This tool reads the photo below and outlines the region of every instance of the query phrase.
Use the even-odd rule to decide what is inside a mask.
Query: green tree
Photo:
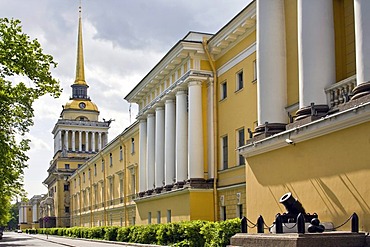
[[[28,158],[26,153],[29,149],[30,140],[25,137],[25,135],[33,124],[33,119],[34,115],[33,106],[34,101],[45,94],[49,94],[54,97],[59,97],[61,89],[58,81],[52,77],[50,69],[55,68],[57,64],[53,61],[53,57],[50,55],[43,54],[42,49],[37,39],[31,40],[29,36],[23,33],[19,20],[0,18],[0,161],[0,199],[1,207],[13,197],[16,195],[24,195],[23,184],[23,178],[24,170],[27,166],[27,162]],[[23,82],[16,82],[15,78],[21,78],[26,80],[27,84]],[[1,223],[4,216],[0,213],[0,224]]]

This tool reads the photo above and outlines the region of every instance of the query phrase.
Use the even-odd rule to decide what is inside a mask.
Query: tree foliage
[[[53,56],[44,54],[41,47],[37,39],[31,40],[29,36],[23,33],[19,20],[0,18],[0,161],[0,202],[4,202],[15,196],[23,193],[23,176],[28,158],[26,154],[30,147],[30,140],[25,137],[25,135],[33,124],[34,111],[32,107],[35,100],[44,95],[49,94],[54,97],[59,97],[61,91],[60,86],[58,81],[52,77],[50,69],[55,68],[57,64],[53,60]],[[16,82],[15,78],[20,78],[27,82]]]

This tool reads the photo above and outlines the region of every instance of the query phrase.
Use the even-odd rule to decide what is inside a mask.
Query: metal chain
[[[335,230],[343,226],[347,223],[350,221],[348,220],[351,220],[353,216],[352,214],[344,223],[336,227],[334,227],[330,229],[325,229],[328,230]]]

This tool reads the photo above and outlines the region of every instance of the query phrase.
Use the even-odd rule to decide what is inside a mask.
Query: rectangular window
[[[243,73],[243,71],[241,71],[237,73],[236,76],[236,91],[237,91],[241,90],[244,86]]]
[[[245,133],[244,128],[239,130],[238,131],[238,147],[241,147],[245,145]],[[245,160],[243,156],[239,154],[238,166],[239,165],[245,165]]]
[[[77,183],[75,178],[74,180],[74,188],[76,188]]]
[[[253,83],[257,81],[257,64],[255,59],[253,62],[253,82],[252,80]]]
[[[98,165],[94,164],[94,176],[97,176],[97,166]]]
[[[70,164],[65,164],[65,169],[70,169]]]
[[[157,211],[157,224],[160,224],[161,222],[161,211]]]
[[[65,213],[70,213],[70,208],[69,207],[65,207]]]
[[[122,159],[123,161],[123,153],[122,146],[120,146],[119,155],[120,162]]]
[[[223,169],[227,169],[228,167],[228,136],[224,136],[223,138],[222,136],[222,163]]]
[[[89,167],[88,172],[88,178],[90,181],[91,175],[91,171]]]
[[[171,223],[171,210],[167,210],[167,223]]]
[[[220,216],[222,221],[225,221],[226,219],[226,206],[221,206],[220,209]]]
[[[120,177],[120,182],[119,180],[120,188],[120,203],[123,203],[123,179],[124,178]]]
[[[69,185],[68,184],[64,184],[64,191],[69,191]]]
[[[151,224],[152,222],[152,217],[151,212],[148,212],[148,224]]]
[[[83,172],[83,183],[85,183],[85,172]]]
[[[135,142],[134,138],[131,138],[131,154],[135,153]]]
[[[110,153],[109,159],[109,163],[111,167],[113,164],[112,153]]]
[[[104,160],[102,160],[101,163],[101,171],[104,171]]]
[[[221,95],[221,100],[223,100],[227,98],[227,83],[226,81],[222,83],[221,84],[221,91],[220,89]]]

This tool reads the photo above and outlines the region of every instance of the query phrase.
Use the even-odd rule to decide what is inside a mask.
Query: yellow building
[[[370,191],[368,180],[370,173],[368,151],[370,147],[368,133],[370,126],[369,86],[370,76],[370,32],[367,26],[370,20],[366,14],[370,9],[370,1],[335,0],[313,1],[277,0],[279,1],[257,1],[256,15],[257,21],[257,98],[258,126],[253,137],[239,150],[246,159],[247,167],[246,174],[247,210],[246,214],[248,218],[255,219],[262,214],[267,222],[272,223],[275,213],[286,211],[278,199],[287,192],[291,192],[303,205],[307,212],[318,214],[321,221],[330,222],[337,226],[343,223],[356,211],[360,219],[360,230],[370,231],[369,209]],[[339,229],[346,230],[350,229],[350,223]],[[275,126],[285,126],[277,130]],[[289,120],[288,113],[293,116]]]
[[[208,220],[222,220],[245,215],[254,222],[261,214],[269,224],[273,222],[275,214],[285,212],[284,207],[278,201],[283,194],[290,192],[301,201],[307,212],[317,212],[321,220],[338,225],[343,222],[355,211],[360,215],[362,230],[369,231],[369,187],[366,179],[370,172],[366,152],[369,147],[369,139],[366,134],[369,127],[370,108],[368,95],[370,76],[370,33],[365,27],[370,21],[366,15],[370,10],[370,1],[336,0],[309,1],[305,0],[258,0],[252,2],[215,34],[191,32],[175,44],[153,69],[147,74],[124,99],[139,106],[137,121],[81,166],[68,180],[71,188],[71,225],[82,226],[147,224],[199,219]]]
[[[136,220],[136,208],[133,200],[137,192],[137,185],[138,181],[137,177],[138,155],[136,142],[138,139],[138,124],[134,123],[108,144],[99,152],[82,165],[69,179],[71,196],[71,226],[84,226],[88,227],[97,226],[107,226],[109,225],[122,226],[134,225]]]
[[[48,195],[46,199],[41,202],[40,206],[42,211],[40,225],[44,227],[66,227],[70,226],[70,186],[68,180],[71,175],[83,164],[91,157],[95,155],[107,144],[108,137],[109,121],[100,122],[98,118],[99,114],[97,106],[91,100],[87,93],[88,86],[85,80],[82,35],[81,14],[79,20],[77,53],[76,76],[74,83],[72,85],[72,95],[69,102],[64,105],[60,116],[52,132],[54,136],[54,156],[50,164],[48,171],[48,176],[43,182],[48,188]]]

